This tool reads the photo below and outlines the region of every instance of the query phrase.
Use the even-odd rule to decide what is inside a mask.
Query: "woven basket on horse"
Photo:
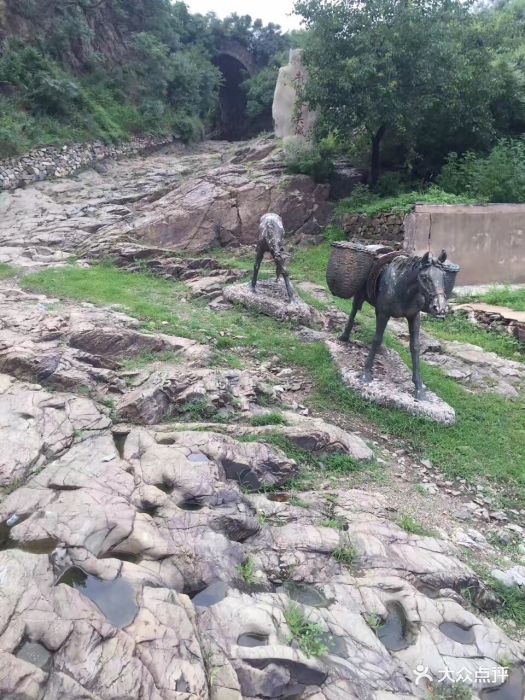
[[[363,286],[366,282],[375,257],[374,253],[361,244],[348,242],[337,242],[332,244],[332,250],[327,269],[326,278],[329,289],[334,296],[346,299],[353,297]]]
[[[457,275],[460,269],[460,266],[451,262],[448,261],[441,263],[442,269],[443,267],[445,273],[444,286],[445,295],[447,299],[452,295],[453,289],[455,285]]]

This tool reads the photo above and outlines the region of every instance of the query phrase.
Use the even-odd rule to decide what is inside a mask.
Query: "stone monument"
[[[308,79],[308,75],[302,60],[302,49],[290,49],[289,63],[279,70],[274,96],[272,111],[276,136],[282,138],[284,143],[310,140],[317,117],[317,113],[309,109],[305,104],[297,105],[298,95]]]

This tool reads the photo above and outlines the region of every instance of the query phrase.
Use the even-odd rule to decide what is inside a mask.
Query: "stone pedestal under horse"
[[[376,354],[382,343],[385,330],[390,317],[398,318],[403,317],[407,318],[410,335],[410,347],[416,398],[423,401],[427,396],[421,379],[420,368],[420,312],[424,311],[438,318],[444,317],[448,309],[447,297],[445,291],[445,269],[443,265],[447,257],[446,251],[442,251],[441,255],[436,259],[429,252],[420,257],[397,253],[390,253],[379,258],[374,264],[365,285],[355,294],[351,313],[340,340],[348,342],[356,315],[366,300],[376,308],[376,332],[364,367],[363,379],[368,382],[372,380],[373,366]]]
[[[261,263],[266,252],[270,253],[276,265],[276,282],[282,275],[290,301],[295,301],[295,294],[289,278],[285,257],[284,243],[285,241],[285,233],[283,223],[281,217],[273,213],[268,213],[261,217],[259,228],[259,236],[256,248],[256,257],[251,284],[252,290],[255,291],[259,271]]]

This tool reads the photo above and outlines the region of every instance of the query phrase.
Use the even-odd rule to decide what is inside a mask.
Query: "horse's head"
[[[438,258],[434,258],[430,252],[426,253],[421,259],[419,263],[418,282],[421,290],[425,298],[425,305],[423,310],[438,318],[443,318],[449,309],[445,292],[445,271],[442,265],[448,256],[444,249]]]

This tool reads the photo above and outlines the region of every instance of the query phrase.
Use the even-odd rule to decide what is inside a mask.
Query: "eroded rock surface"
[[[454,669],[499,668],[499,662],[521,664],[523,651],[490,621],[469,609],[457,592],[468,586],[473,592],[483,590],[474,573],[457,559],[455,546],[433,538],[410,535],[389,521],[385,497],[362,491],[303,493],[306,508],[261,494],[245,495],[239,489],[243,467],[276,484],[296,468],[275,450],[253,443],[243,444],[227,436],[186,431],[159,434],[135,427],[118,448],[107,429],[85,437],[11,494],[0,505],[3,539],[0,564],[3,579],[0,690],[3,697],[18,696],[35,699],[140,697],[157,700],[176,698],[284,698],[293,694],[325,699],[352,698],[421,697],[415,682],[415,668],[423,662],[436,677],[445,666]],[[292,605],[298,605],[307,620],[318,625],[327,651],[318,657],[309,656],[292,636],[287,620]],[[402,644],[394,644],[369,621],[382,619],[385,626],[392,615],[402,616]],[[38,644],[48,652],[44,668],[38,666],[39,655],[28,661],[18,652],[25,643]],[[469,643],[460,643],[444,632],[447,624],[469,631]],[[336,518],[342,529],[326,526]]]

